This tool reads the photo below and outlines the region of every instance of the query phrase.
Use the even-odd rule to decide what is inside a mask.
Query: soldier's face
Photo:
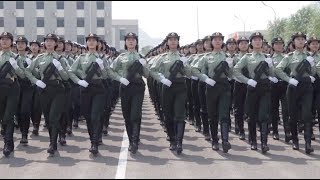
[[[0,39],[1,47],[4,49],[12,48],[11,47],[12,42],[10,38],[4,37]]]
[[[54,50],[55,45],[56,47],[56,42],[52,39],[46,39],[45,41],[45,45],[46,49],[50,50]]]
[[[235,43],[228,43],[228,50],[231,51],[235,51],[237,46],[236,45]]]
[[[207,50],[213,49],[211,47],[211,40],[206,40],[204,43],[204,48]]]
[[[56,50],[58,51],[62,51],[64,46],[64,43],[62,42],[58,42]]]
[[[273,47],[276,52],[283,52],[283,47],[284,49],[283,44],[282,42],[277,42],[273,44],[275,45]]]
[[[262,38],[258,37],[254,37],[252,40],[252,46],[257,49],[261,49],[262,47],[263,42]]]
[[[26,48],[26,43],[24,42],[17,42],[17,50],[20,51],[24,51]]]
[[[312,41],[309,46],[310,50],[313,52],[315,52],[319,50],[319,42],[317,41]]]
[[[88,49],[96,49],[96,48],[98,44],[97,40],[94,38],[88,38],[87,43]]]
[[[247,51],[248,49],[248,42],[246,41],[240,41],[239,46],[240,51]]]
[[[212,40],[212,44],[215,50],[216,49],[221,49],[223,41],[221,37],[214,37]]]
[[[177,49],[179,42],[177,38],[175,37],[171,37],[173,38],[169,38],[168,41],[168,45],[170,49]]]
[[[196,48],[194,47],[190,47],[189,51],[190,51],[191,54],[195,54],[196,52]]]
[[[185,53],[183,54],[188,54],[189,52],[189,48],[184,48],[183,52]]]
[[[125,42],[128,49],[135,49],[135,48],[137,44],[137,42],[135,38],[131,37],[127,38]]]
[[[203,51],[203,44],[197,44],[196,48],[198,52],[199,51]]]
[[[34,44],[31,44],[30,48],[33,54],[34,53],[38,53],[40,48],[37,44],[33,43]]]
[[[76,53],[78,50],[77,46],[73,46],[72,49],[72,53]]]
[[[70,52],[72,49],[72,48],[71,44],[65,44],[65,50],[66,52]]]
[[[298,47],[300,49],[304,47],[305,43],[305,38],[303,37],[297,37],[294,39],[294,43],[297,49]]]

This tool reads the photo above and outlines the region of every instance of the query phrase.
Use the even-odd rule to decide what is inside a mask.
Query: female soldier
[[[182,150],[182,144],[185,127],[185,106],[186,96],[185,75],[191,77],[191,69],[187,62],[187,58],[181,56],[178,51],[179,47],[179,37],[177,33],[172,32],[168,34],[166,38],[169,51],[162,56],[160,60],[151,66],[152,76],[157,80],[164,84],[162,88],[162,96],[165,119],[167,124],[168,130],[167,129],[170,139],[170,150],[176,150],[177,154],[181,154]]]
[[[18,104],[19,98],[20,88],[17,77],[24,78],[25,76],[24,72],[18,65],[16,60],[17,56],[11,50],[13,42],[13,38],[12,34],[7,32],[3,32],[0,36],[0,41],[2,49],[1,53],[0,67],[1,71],[0,82],[0,119],[2,120],[2,124],[4,131],[4,143],[3,154],[8,157],[14,149],[13,135],[14,131],[14,116],[17,111]]]
[[[119,81],[123,84],[120,88],[121,103],[123,115],[124,116],[126,128],[130,143],[129,149],[134,155],[138,149],[138,144],[140,132],[142,111],[143,97],[144,99],[145,84],[142,78],[142,76],[148,77],[149,72],[145,66],[146,62],[138,52],[138,37],[135,33],[129,32],[125,37],[125,48],[126,52],[119,55],[115,60],[113,64],[113,69],[122,77],[126,77]]]
[[[21,89],[19,102],[18,113],[20,129],[22,136],[20,143],[24,145],[28,143],[28,134],[30,122],[31,111],[30,104],[32,104],[32,100],[33,92],[34,89],[29,79],[25,77],[23,78],[18,78]],[[32,60],[31,60],[27,57],[26,50],[28,43],[27,39],[25,37],[21,36],[17,38],[16,42],[17,46],[18,54],[17,62],[20,68],[25,71],[26,68],[31,64]]]
[[[65,101],[64,100],[64,87],[61,80],[68,80],[68,74],[64,69],[59,61],[59,57],[55,51],[55,49],[57,46],[57,36],[50,33],[44,37],[45,46],[46,52],[38,56],[31,64],[26,70],[26,75],[32,83],[37,85],[41,89],[40,91],[41,105],[43,109],[44,115],[46,117],[50,139],[50,143],[49,148],[47,152],[52,155],[57,149],[57,142],[58,134],[60,130],[60,120],[63,110]]]
[[[299,148],[297,128],[297,121],[298,117],[297,112],[301,108],[302,117],[302,121],[304,125],[305,152],[309,154],[314,151],[311,145],[312,121],[312,114],[311,110],[312,106],[313,90],[312,84],[315,80],[314,76],[315,74],[314,58],[307,55],[303,50],[305,45],[306,35],[300,32],[298,32],[292,35],[292,44],[295,51],[287,55],[277,66],[275,71],[278,77],[279,77],[283,80],[288,82],[289,84],[287,91],[287,95],[289,107],[290,125],[291,132],[292,136],[293,146],[292,146],[294,150],[298,150]],[[290,70],[290,76],[287,75],[284,70],[288,67]]]
[[[208,114],[210,126],[212,142],[212,150],[219,150],[218,137],[218,122],[220,121],[221,126],[221,130],[223,151],[226,152],[232,147],[228,141],[229,125],[229,111],[231,92],[230,84],[228,80],[228,76],[231,80],[232,75],[232,71],[230,69],[233,65],[233,59],[230,58],[226,59],[226,54],[223,52],[222,47],[224,37],[221,33],[217,32],[212,35],[213,52],[202,58],[197,64],[195,68],[199,69],[203,72],[207,71],[207,76],[199,76],[200,79],[208,84],[206,87],[206,99],[208,110]]]
[[[114,79],[118,80],[121,78],[114,74],[110,68],[104,66],[103,61],[99,57],[97,51],[97,44],[99,39],[97,35],[90,33],[86,38],[88,53],[80,55],[71,67],[69,71],[69,75],[73,82],[78,84],[83,87],[81,93],[81,98],[82,102],[81,107],[86,120],[88,132],[90,137],[91,145],[90,152],[95,155],[98,153],[98,143],[102,128],[102,122],[103,112],[105,104],[105,88],[102,79],[108,76]]]
[[[38,90],[37,86],[33,86],[33,95],[31,109],[31,118],[33,125],[33,129],[32,134],[36,136],[38,136],[39,132],[39,127],[41,119],[42,112],[39,94],[39,90]],[[36,40],[34,40],[29,43],[29,44],[31,51],[32,52],[29,57],[32,61],[37,57],[40,52],[40,42]]]
[[[234,110],[235,126],[235,130],[236,134],[239,134],[239,139],[241,140],[245,140],[244,119],[244,114],[245,100],[247,89],[247,87],[245,83],[243,83],[235,78],[233,79],[235,79],[234,90],[233,89],[234,97]],[[247,52],[248,54],[248,45],[249,41],[248,39],[244,37],[240,37],[237,41],[239,52],[235,59],[235,65]],[[248,77],[248,72],[246,68],[242,69],[244,76]]]
[[[247,107],[249,119],[249,140],[251,143],[251,150],[257,150],[256,131],[256,125],[258,121],[261,123],[261,145],[262,153],[266,153],[270,149],[267,145],[268,129],[268,122],[270,119],[268,115],[270,107],[270,81],[277,82],[277,78],[273,77],[272,60],[271,58],[266,58],[265,54],[262,53],[262,47],[263,37],[260,32],[256,32],[251,35],[249,40],[253,50],[253,53],[249,53],[242,57],[240,61],[235,65],[234,70],[234,76],[239,80],[244,83],[248,83],[246,102],[247,100]],[[249,74],[249,78],[245,77],[242,73],[242,68],[247,67]]]
[[[192,79],[188,78],[186,78],[187,93],[186,110],[186,111],[188,115],[188,119],[190,123],[190,125],[194,125],[194,118],[193,109],[194,109],[192,93],[191,88],[191,83]],[[188,59],[188,63],[190,66],[190,59],[189,61],[190,56],[195,56],[196,50],[195,44],[193,43],[189,45],[188,46],[188,56],[186,56]]]

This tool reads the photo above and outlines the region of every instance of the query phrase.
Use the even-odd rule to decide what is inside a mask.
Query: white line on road
[[[120,152],[118,164],[115,179],[125,179],[126,170],[127,160],[128,150],[129,142],[127,134],[125,128],[123,135],[123,139]]]

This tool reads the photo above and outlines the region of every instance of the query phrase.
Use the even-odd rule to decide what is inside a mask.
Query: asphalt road
[[[268,143],[271,150],[265,155],[261,154],[259,136],[258,139],[258,151],[252,151],[247,141],[241,141],[234,133],[234,125],[230,134],[230,141],[232,148],[227,154],[220,151],[216,152],[211,149],[211,143],[204,140],[204,136],[200,133],[195,132],[195,128],[187,123],[183,145],[183,154],[179,156],[171,152],[168,148],[169,144],[166,140],[166,136],[154,114],[154,110],[149,99],[148,93],[146,90],[143,108],[143,115],[141,133],[141,143],[137,154],[133,155],[127,152],[128,141],[124,129],[124,122],[119,104],[114,112],[110,121],[109,135],[103,137],[103,145],[99,146],[99,153],[96,157],[92,156],[88,150],[90,146],[86,127],[84,121],[80,122],[80,128],[74,130],[74,136],[67,136],[67,146],[58,146],[58,152],[52,158],[46,153],[49,143],[48,133],[46,129],[41,126],[40,131],[40,136],[29,135],[29,146],[23,146],[19,144],[21,136],[19,130],[15,130],[15,152],[8,158],[0,156],[0,178],[118,178],[320,178],[320,148],[319,131],[315,127],[316,141],[312,142],[315,152],[311,155],[304,154],[304,144],[303,135],[299,134],[300,140],[300,151],[296,151],[292,150],[291,145],[284,142],[284,134],[281,125],[280,136],[280,141],[273,140],[270,134]],[[2,153],[3,141],[1,138],[0,143],[0,150]]]

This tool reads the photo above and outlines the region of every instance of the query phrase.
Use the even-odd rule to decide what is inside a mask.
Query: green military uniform
[[[235,65],[234,70],[234,76],[240,81],[249,85],[247,90],[246,103],[249,119],[249,140],[251,143],[251,150],[257,150],[256,131],[256,124],[257,122],[261,123],[261,148],[263,153],[265,153],[270,149],[267,145],[268,125],[269,118],[270,98],[270,90],[271,86],[270,82],[271,80],[276,82],[272,66],[272,62],[268,61],[271,59],[266,58],[266,55],[261,52],[253,51],[253,53],[248,53],[242,57],[240,61]],[[262,33],[257,32],[250,35],[250,44],[253,38],[258,37],[263,38]],[[248,78],[242,74],[242,70],[245,66],[248,70]]]
[[[290,123],[293,145],[293,150],[298,150],[299,148],[297,128],[298,111],[301,107],[302,119],[305,127],[304,136],[306,143],[305,148],[307,155],[314,151],[311,145],[312,121],[312,115],[311,111],[312,105],[313,91],[312,78],[309,76],[314,76],[316,72],[315,66],[312,66],[315,60],[306,60],[308,55],[304,52],[296,50],[292,53],[289,53],[277,66],[275,71],[278,77],[285,81],[289,83],[287,91],[287,95],[289,107]],[[297,37],[302,37],[306,40],[306,36],[303,33],[299,32],[292,36],[292,42]],[[290,69],[290,75],[288,76],[285,72],[286,67]]]
[[[17,55],[9,50],[2,50],[0,53],[0,92],[1,90],[0,99],[0,118],[2,121],[2,126],[4,130],[4,143],[3,154],[8,157],[14,149],[13,135],[14,131],[14,116],[17,111],[18,104],[19,100],[20,88],[17,77],[24,78],[25,76],[23,69],[18,66],[16,61]],[[7,32],[3,32],[0,36],[0,38],[9,38],[13,43],[13,35]]]
[[[145,88],[145,84],[141,76],[149,77],[149,71],[146,67],[145,60],[141,58],[140,54],[135,51],[127,51],[119,55],[115,60],[112,68],[120,75],[118,76],[124,77],[129,81],[129,85],[125,85],[121,82],[123,84],[120,89],[121,103],[123,115],[125,122],[126,128],[130,143],[130,147],[129,149],[134,155],[138,149],[138,144],[140,132],[142,113],[142,107],[144,95]],[[133,33],[129,33],[125,36],[125,40],[128,38],[135,38],[138,44],[138,36]]]
[[[194,125],[195,123],[193,108],[194,110],[194,104],[192,95],[192,91],[191,84],[192,80],[191,77],[187,77],[186,80],[187,96],[186,106],[186,110],[188,117],[188,119],[190,123],[190,125]],[[190,67],[190,61],[189,61],[190,56],[192,56],[196,54],[191,54],[190,50],[188,56],[185,57],[188,58],[188,61],[187,61]],[[195,43],[192,43],[192,44],[185,46],[188,48],[195,48]]]
[[[82,112],[86,120],[88,131],[90,138],[91,143],[91,147],[89,151],[94,154],[98,154],[98,145],[99,137],[101,133],[103,120],[103,112],[105,105],[105,88],[103,84],[103,78],[108,77],[118,80],[121,79],[108,67],[101,65],[103,62],[99,57],[97,52],[89,53],[80,55],[73,64],[68,72],[70,77],[73,82],[78,84],[82,86],[81,97],[81,106]],[[86,41],[90,38],[99,39],[97,35],[91,33],[86,37]]]
[[[68,80],[68,74],[63,68],[60,62],[58,62],[59,57],[56,52],[46,52],[38,56],[31,64],[27,69],[25,73],[32,83],[42,88],[41,93],[40,91],[41,105],[47,122],[50,138],[50,145],[47,153],[53,154],[57,148],[57,141],[58,133],[60,130],[60,119],[62,115],[65,101],[64,96],[65,88],[62,82],[64,80]],[[45,42],[47,38],[48,39],[53,39],[57,43],[57,36],[54,34],[48,34],[44,39]],[[40,73],[41,81],[36,77]],[[48,73],[52,70],[52,74]]]

